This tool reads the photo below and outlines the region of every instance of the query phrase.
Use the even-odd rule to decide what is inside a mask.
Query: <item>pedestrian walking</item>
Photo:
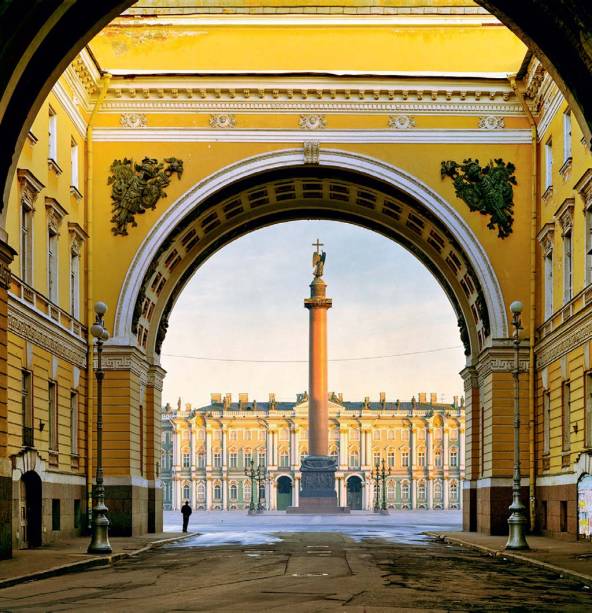
[[[184,505],[182,506],[181,511],[181,512],[183,516],[183,531],[185,534],[188,530],[188,528],[189,518],[192,513],[192,510],[188,500],[186,500]]]

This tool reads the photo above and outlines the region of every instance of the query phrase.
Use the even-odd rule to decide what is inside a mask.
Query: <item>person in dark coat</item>
[[[192,510],[188,500],[186,500],[184,505],[182,506],[181,511],[181,512],[183,516],[183,531],[185,534],[188,530],[188,528],[189,518],[192,513]]]

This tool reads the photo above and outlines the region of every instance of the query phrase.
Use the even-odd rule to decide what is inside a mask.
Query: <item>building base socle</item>
[[[337,503],[337,495],[335,489],[335,476],[336,466],[333,458],[326,456],[308,456],[303,459],[301,470],[301,488],[299,496],[299,505],[295,507],[287,507],[287,513],[294,514],[341,514],[350,512],[349,507],[340,507]]]

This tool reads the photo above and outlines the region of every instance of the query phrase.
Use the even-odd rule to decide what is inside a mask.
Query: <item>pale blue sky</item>
[[[377,400],[380,391],[385,391],[389,400],[407,400],[421,391],[443,393],[446,401],[462,393],[462,383],[458,374],[465,364],[453,309],[438,283],[417,259],[391,240],[353,225],[326,221],[299,221],[275,225],[252,233],[232,243],[210,258],[196,273],[181,295],[171,315],[169,329],[162,351],[162,365],[168,371],[162,401],[175,403],[178,397],[197,406],[208,404],[211,392],[232,393],[247,392],[251,400],[266,401],[270,392],[275,392],[278,400],[294,400],[297,393],[307,389],[307,364],[260,364],[213,362],[170,357],[175,354],[223,358],[265,360],[306,360],[308,351],[308,313],[302,305],[312,279],[312,244],[319,236],[327,254],[324,277],[334,306],[328,313],[330,359],[402,353],[448,347],[458,348],[437,353],[366,361],[329,363],[329,390],[344,393],[344,399],[361,400],[365,395]]]

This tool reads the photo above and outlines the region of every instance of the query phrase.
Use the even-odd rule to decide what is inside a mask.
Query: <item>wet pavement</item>
[[[234,527],[228,516],[223,529],[210,517],[208,530],[200,537],[162,547],[116,564],[112,567],[20,585],[0,591],[0,611],[159,611],[269,611],[312,612],[339,609],[358,612],[405,610],[460,611],[592,611],[592,595],[587,587],[545,571],[431,540],[417,533],[429,523],[410,519],[404,526],[403,517],[380,518],[369,514],[328,529],[327,518],[299,517],[296,522],[301,529],[292,531],[287,524],[281,532],[268,532],[266,522],[254,530],[242,529],[244,518],[238,518]],[[271,523],[276,526],[283,522],[270,518],[247,518]],[[364,530],[375,533],[362,535]]]

